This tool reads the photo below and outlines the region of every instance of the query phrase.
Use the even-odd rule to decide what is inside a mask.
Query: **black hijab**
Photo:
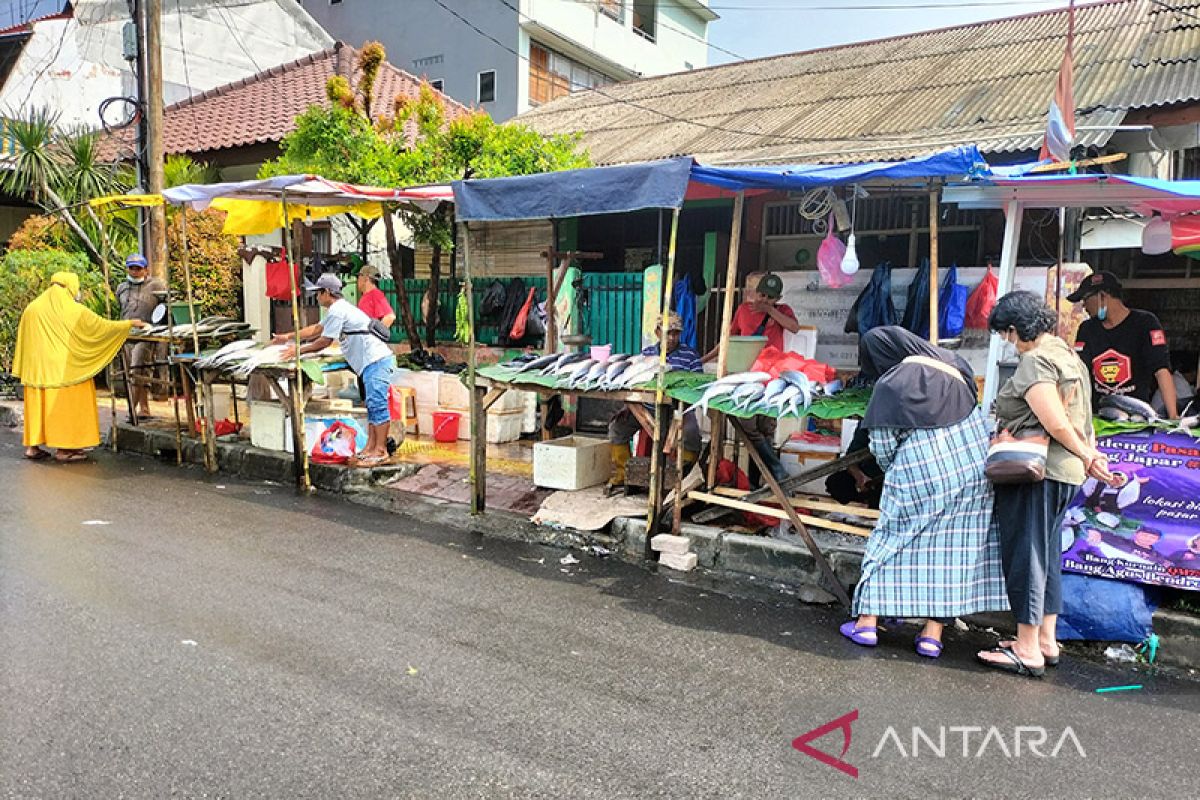
[[[931,344],[900,326],[884,326],[871,329],[860,338],[859,354],[862,378],[875,381],[875,387],[863,421],[866,428],[889,427],[904,429],[924,429],[948,427],[966,419],[977,406],[976,386],[972,367],[959,355]],[[909,356],[919,356],[941,362],[958,374],[928,364],[905,362]]]

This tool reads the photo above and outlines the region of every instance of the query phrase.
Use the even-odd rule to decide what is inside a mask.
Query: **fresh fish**
[[[1107,395],[1100,402],[1100,408],[1111,407],[1119,409],[1132,417],[1141,417],[1144,421],[1152,422],[1158,420],[1158,415],[1149,404],[1135,398],[1119,395]]]
[[[556,384],[560,386],[569,386],[576,378],[585,374],[596,362],[590,359],[586,359],[581,361],[571,363],[561,368],[559,372],[555,373],[556,377]]]
[[[1183,417],[1178,420],[1178,425],[1172,432],[1195,433],[1200,427],[1200,415],[1192,415]]]
[[[622,374],[613,384],[614,388],[628,388],[645,383],[656,377],[659,371],[658,364],[653,362],[649,363],[644,362],[633,366]]]
[[[576,375],[569,387],[573,389],[585,389],[590,387],[593,381],[602,376],[605,370],[605,364],[602,362],[593,362],[591,366],[585,371]]]
[[[772,379],[769,373],[761,372],[742,372],[728,375],[715,381],[714,384],[742,384],[750,382],[764,383]]]
[[[539,370],[553,363],[558,360],[559,354],[555,353],[541,356],[519,364],[514,365],[517,373]]]
[[[738,384],[726,383],[717,383],[715,382],[708,385],[701,397],[700,400],[684,411],[685,414],[695,408],[699,408],[701,412],[706,414],[709,410],[709,406],[713,401],[730,394],[738,388]]]
[[[1129,421],[1131,415],[1120,409],[1106,404],[1098,409],[1097,414],[1100,418],[1112,422],[1122,422]]]
[[[765,391],[765,387],[763,384],[754,382],[740,384],[730,397],[734,408],[744,408],[755,401],[762,397]]]
[[[801,391],[798,387],[789,384],[766,404],[767,408],[772,409],[778,414],[782,414],[785,408],[796,399],[800,397]]]
[[[197,360],[196,365],[202,368],[206,368],[213,362],[219,360],[223,360],[225,356],[252,348],[258,343],[251,339],[245,339],[228,343],[209,356],[204,357]]]
[[[582,352],[566,352],[558,355],[554,362],[543,368],[541,374],[545,375],[556,374],[563,368],[568,365],[587,359],[587,354]]]

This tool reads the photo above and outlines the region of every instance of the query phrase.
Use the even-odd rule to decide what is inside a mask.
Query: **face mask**
[[[1107,302],[1099,307],[1097,314],[1097,319],[1101,321],[1106,320],[1108,311]]]
[[[1011,362],[1019,360],[1019,353],[1015,345],[1006,338],[1002,337],[1000,353],[1000,362]]]
[[[145,276],[137,277],[130,275],[127,278],[128,282],[135,285],[142,284],[145,280]]]

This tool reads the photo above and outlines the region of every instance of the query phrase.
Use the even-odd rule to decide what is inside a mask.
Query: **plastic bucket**
[[[767,336],[730,336],[727,353],[726,366],[729,374],[747,371],[755,362],[759,354],[767,344]]]
[[[605,345],[594,345],[590,347],[590,358],[595,361],[601,363],[605,362],[610,358],[612,350],[612,344]]]
[[[458,433],[461,416],[458,412],[434,412],[432,415],[434,431],[433,433],[435,441],[445,443],[455,443],[458,439]]]

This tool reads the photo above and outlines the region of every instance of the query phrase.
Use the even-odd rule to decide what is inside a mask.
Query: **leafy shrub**
[[[20,317],[26,306],[48,287],[50,278],[55,272],[70,271],[80,276],[83,303],[101,315],[105,313],[105,290],[102,272],[91,265],[85,255],[57,250],[24,250],[10,249],[0,260],[0,362],[6,372],[11,369]],[[116,300],[109,292],[109,302],[115,314]]]
[[[187,212],[188,261],[193,283],[193,294],[198,316],[219,315],[241,318],[241,261],[238,238],[222,232],[225,213],[214,209],[201,212]],[[179,219],[178,214],[182,211],[175,211],[169,216],[167,238],[171,285],[182,301],[186,289]]]

